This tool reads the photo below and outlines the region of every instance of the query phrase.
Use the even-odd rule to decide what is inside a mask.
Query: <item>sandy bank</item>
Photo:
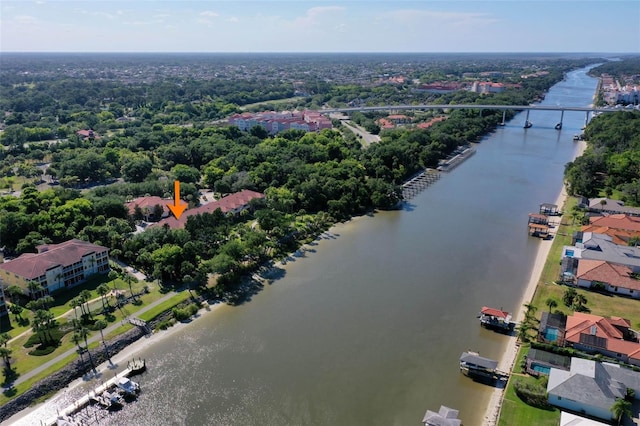
[[[529,303],[533,298],[537,286],[541,278],[545,263],[549,255],[553,240],[541,240],[536,255],[534,263],[527,286],[525,290],[519,306],[519,310],[514,315],[514,321],[519,322],[524,318],[526,310],[523,305]],[[504,389],[495,388],[493,392],[483,420],[483,425],[488,426],[497,425],[504,395]],[[516,337],[511,337],[508,342],[507,346],[499,362],[498,367],[499,371],[511,371],[517,356],[518,348],[516,344]],[[561,207],[563,206],[567,198],[566,188],[563,186],[554,203]],[[576,158],[582,155],[587,146],[585,141],[580,141],[577,153]]]

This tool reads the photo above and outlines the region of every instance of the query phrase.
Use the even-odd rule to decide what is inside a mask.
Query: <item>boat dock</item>
[[[440,161],[437,170],[441,171],[446,172],[451,170],[473,155],[476,152],[474,148],[470,146],[465,147],[461,147],[455,150],[452,156],[451,156],[445,160]]]
[[[491,382],[500,381],[507,381],[509,374],[501,371],[497,369],[498,361],[480,356],[477,352],[467,351],[462,354],[460,358],[460,369],[463,374],[469,377],[479,380],[486,380]]]
[[[46,420],[40,424],[45,426],[64,425],[87,424],[84,420],[74,419],[74,415],[90,404],[95,403],[104,408],[110,408],[115,404],[120,403],[115,390],[122,379],[127,379],[131,376],[142,372],[147,369],[145,360],[138,359],[128,362],[128,367],[124,370],[116,375],[70,405],[59,411],[56,417]]]
[[[433,169],[426,169],[425,171],[419,174],[403,184],[403,189],[402,194],[404,199],[407,200],[412,198],[419,193],[425,189],[440,178],[440,174],[437,170]]]

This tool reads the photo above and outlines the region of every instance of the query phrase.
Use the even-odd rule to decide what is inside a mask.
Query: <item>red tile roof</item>
[[[603,227],[607,227],[624,230],[640,232],[640,217],[629,216],[624,214],[613,214],[608,216],[596,217],[592,217],[590,220],[590,225]]]
[[[509,313],[498,309],[487,307],[483,307],[481,311],[481,314],[493,316],[497,318],[506,318],[510,316],[510,314]]]
[[[204,213],[212,213],[219,208],[225,213],[230,212],[245,206],[252,200],[258,198],[265,198],[264,194],[255,191],[247,190],[243,190],[243,191],[229,195],[221,199],[186,211],[181,215],[180,219],[177,219],[172,215],[151,226],[162,226],[166,224],[173,229],[184,229],[188,217]]]
[[[173,200],[167,199],[163,199],[157,196],[148,196],[146,197],[139,197],[126,204],[130,214],[134,214],[136,205],[143,209],[146,207],[153,209],[157,205],[163,206],[163,211],[169,211],[168,204],[173,204]]]
[[[40,253],[26,253],[13,260],[0,264],[0,268],[14,274],[29,280],[35,279],[42,275],[48,270],[57,266],[66,266],[78,262],[85,256],[92,253],[100,253],[108,250],[108,248],[77,239],[73,239],[62,243],[38,246]]]
[[[640,343],[623,340],[623,335],[619,328],[626,329],[630,328],[630,321],[626,319],[618,317],[605,318],[595,315],[576,312],[567,318],[565,337],[566,341],[574,343],[580,343],[580,334],[594,335],[602,338],[606,340],[606,350],[615,353],[623,354],[632,359],[640,360]]]
[[[595,234],[603,234],[612,237],[612,243],[620,245],[627,245],[629,240],[633,237],[640,237],[640,231],[634,231],[626,230],[612,227],[604,226],[590,225],[586,225],[581,228],[581,232],[591,232]]]
[[[622,265],[609,263],[605,261],[600,260],[580,259],[578,265],[577,273],[576,275],[578,279],[582,279],[588,281],[596,281],[623,288],[635,290],[640,290],[640,280],[634,279],[629,275],[633,272],[629,267]]]

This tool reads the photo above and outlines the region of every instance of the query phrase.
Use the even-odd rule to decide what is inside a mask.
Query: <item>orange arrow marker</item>
[[[180,182],[176,180],[174,183],[174,204],[168,204],[168,206],[176,218],[178,220],[188,205],[182,204],[180,198]]]

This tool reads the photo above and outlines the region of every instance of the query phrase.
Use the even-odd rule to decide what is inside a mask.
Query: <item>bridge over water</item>
[[[501,125],[505,124],[506,110],[527,111],[524,127],[527,128],[533,126],[529,119],[529,115],[530,111],[560,111],[560,119],[555,128],[559,131],[562,127],[563,119],[565,111],[574,112],[585,112],[585,127],[589,120],[592,113],[602,113],[620,111],[618,109],[590,107],[535,105],[502,105],[480,104],[425,104],[413,105],[404,104],[400,105],[392,105],[370,106],[326,109],[318,111],[324,114],[338,113],[362,112],[388,110],[396,111],[411,110],[455,109],[503,110],[503,116]]]

